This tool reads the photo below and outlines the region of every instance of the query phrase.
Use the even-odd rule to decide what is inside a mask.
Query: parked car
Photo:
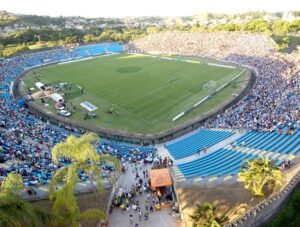
[[[59,113],[61,115],[67,117],[71,116],[71,113],[69,111],[65,110],[60,110]]]

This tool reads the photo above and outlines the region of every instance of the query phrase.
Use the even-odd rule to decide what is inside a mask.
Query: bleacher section
[[[185,157],[196,154],[198,152],[204,149],[214,145],[227,138],[233,135],[235,133],[232,131],[226,130],[208,130],[204,129],[188,137],[168,145],[166,147],[172,156],[176,159],[184,158]]]
[[[289,155],[293,155],[300,151],[300,131],[298,128],[292,135],[290,134],[282,134],[275,132],[257,132],[253,131],[248,133],[236,141],[235,145],[249,148],[257,150],[269,151],[270,152],[285,154]]]
[[[100,55],[104,54],[115,53],[123,52],[124,51],[124,47],[118,43],[102,43],[98,44],[91,45],[76,47],[75,50],[79,55],[79,56],[83,58],[87,57]]]
[[[51,162],[51,155],[49,150],[41,152],[40,146],[51,147],[63,140],[70,134],[78,135],[82,134],[80,130],[62,126],[57,126],[42,122],[40,118],[30,114],[26,108],[20,107],[10,94],[10,84],[15,78],[29,69],[47,64],[63,62],[85,57],[90,57],[93,55],[121,52],[124,50],[123,45],[118,43],[103,43],[83,46],[72,49],[65,48],[19,55],[4,60],[0,62],[0,143],[1,150],[0,155],[0,180],[10,172],[17,172],[22,175],[25,186],[30,186],[42,184],[46,184],[52,176],[54,170],[62,166],[54,166]],[[131,154],[131,158],[135,160],[141,156],[137,148],[135,154]],[[68,162],[62,160],[62,163],[67,164]],[[119,153],[115,148],[114,152]],[[126,153],[124,149],[121,153]],[[80,175],[81,179],[85,177]],[[104,151],[99,149],[99,152]]]
[[[219,150],[215,151],[195,160],[177,165],[178,168],[183,175],[185,179],[196,177],[207,177],[237,174],[241,169],[242,165],[246,160],[262,156],[267,157],[276,161],[276,165],[279,165],[286,160],[292,160],[295,156],[300,154],[300,130],[296,129],[292,134],[281,134],[277,132],[260,132],[252,131],[247,133],[232,143]]]
[[[127,156],[137,151],[142,153],[145,154],[151,153],[156,151],[156,149],[152,147],[139,146],[139,145],[123,143],[117,142],[110,140],[101,139],[101,145],[103,146],[102,148],[103,150],[108,149],[109,149],[112,151],[114,150],[115,152],[110,152],[113,153],[114,155],[121,156]]]
[[[218,176],[228,174],[235,174],[239,172],[244,161],[244,160],[253,158],[257,155],[254,155],[247,153],[240,152],[222,148],[201,158],[195,160],[190,162],[178,165],[178,167],[183,174],[187,179],[197,176],[205,177],[214,176]]]

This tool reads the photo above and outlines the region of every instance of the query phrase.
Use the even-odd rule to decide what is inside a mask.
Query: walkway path
[[[153,213],[149,213],[149,220],[145,221],[143,217],[142,221],[139,221],[138,213],[130,209],[130,211],[123,211],[119,208],[115,207],[109,217],[109,227],[125,227],[134,226],[138,224],[137,226],[142,227],[162,227],[166,226],[171,227],[179,227],[181,226],[171,214],[169,209],[163,209],[160,211],[154,211]],[[116,188],[121,187],[130,189],[131,185],[135,184],[135,173],[134,168],[130,165],[128,171],[124,174],[120,176],[116,184]],[[147,200],[147,194],[143,193],[142,195],[138,195],[136,201],[138,200],[142,211],[143,216],[146,211],[143,203]],[[151,168],[150,164],[145,167],[144,166],[140,165],[138,169],[139,175],[141,177],[143,177],[143,171]],[[133,223],[131,226],[129,219],[129,214],[133,214]],[[149,205],[152,204],[152,194],[151,196]],[[149,179],[143,179],[144,182]]]

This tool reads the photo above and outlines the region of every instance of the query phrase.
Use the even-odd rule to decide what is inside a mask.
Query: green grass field
[[[24,80],[26,87],[34,87],[35,80],[33,76],[33,72],[44,72],[41,82],[46,84],[51,83],[57,84],[59,82],[72,82],[72,91],[64,97],[67,102],[76,105],[77,109],[71,118],[94,125],[133,132],[146,133],[153,133],[168,129],[185,122],[193,118],[200,116],[217,107],[222,103],[232,97],[232,94],[239,92],[245,86],[246,72],[236,81],[242,81],[234,86],[228,86],[212,98],[205,102],[188,114],[177,121],[173,122],[172,118],[193,105],[213,90],[203,90],[203,84],[212,80],[217,82],[216,88],[220,86],[235,76],[241,73],[244,70],[240,68],[233,69],[208,65],[200,59],[194,58],[177,58],[182,59],[194,60],[201,63],[193,63],[159,58],[142,55],[118,54],[120,55],[101,56],[91,60],[58,65],[54,65],[34,70],[28,73]],[[86,110],[79,105],[84,101],[88,101],[99,108],[93,112],[97,113],[97,118],[84,121],[83,117]],[[52,100],[48,100],[50,105],[46,108],[56,113]],[[112,114],[108,113],[109,107],[113,107],[119,114]],[[81,95],[76,85],[82,86],[85,92]],[[41,101],[37,100],[36,103],[42,105]]]

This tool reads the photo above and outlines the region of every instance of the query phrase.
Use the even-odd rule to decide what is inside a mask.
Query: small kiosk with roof
[[[163,168],[161,169],[152,169],[148,171],[149,176],[150,180],[150,185],[152,190],[156,195],[159,198],[160,208],[167,208],[172,207],[175,203],[175,194],[174,192],[172,179],[168,168]]]

